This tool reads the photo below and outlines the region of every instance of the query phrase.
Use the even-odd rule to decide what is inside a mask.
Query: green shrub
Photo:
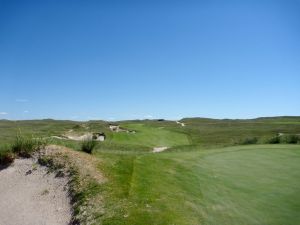
[[[93,150],[96,146],[97,145],[97,141],[91,139],[87,139],[87,140],[82,141],[81,146],[81,150],[87,153],[91,154]]]
[[[36,138],[30,138],[19,135],[17,135],[15,140],[11,148],[13,153],[14,153],[22,157],[29,157],[36,151],[42,148],[45,144],[45,143],[42,139]]]
[[[256,137],[248,137],[240,141],[240,144],[245,145],[253,144],[257,144],[258,140],[258,138]]]
[[[77,124],[78,125],[73,126],[73,129],[80,129],[81,127],[81,126]]]
[[[14,160],[14,154],[13,154],[8,146],[3,146],[5,147],[0,148],[0,165],[5,166],[11,164]]]
[[[266,140],[265,143],[270,144],[279,144],[280,142],[280,138],[277,134],[277,136],[272,137]]]
[[[281,143],[290,144],[296,144],[300,141],[300,137],[296,135],[284,135],[280,137],[280,141]]]

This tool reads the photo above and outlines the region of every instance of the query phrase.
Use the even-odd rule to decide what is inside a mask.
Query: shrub
[[[300,137],[296,135],[283,135],[282,137],[281,135],[280,141],[281,143],[292,144],[296,144],[300,141]]]
[[[277,136],[272,137],[268,139],[267,139],[265,143],[270,144],[279,144],[280,142],[280,138],[277,134]]]
[[[95,140],[89,139],[85,139],[87,140],[82,141],[81,146],[81,150],[87,153],[91,154],[94,148],[96,147],[97,143]]]
[[[13,144],[12,145],[12,152],[22,157],[30,157],[33,153],[41,148],[45,145],[45,143],[42,139],[36,138],[30,138],[19,135],[17,135],[15,140]]]
[[[6,166],[7,165],[11,164],[14,160],[14,155],[11,151],[7,146],[0,148],[0,165]]]
[[[258,140],[258,138],[254,137],[248,137],[246,138],[240,142],[240,144],[245,145],[253,144],[257,144]]]
[[[74,126],[73,129],[80,129],[81,127],[81,126],[77,124],[77,125]]]

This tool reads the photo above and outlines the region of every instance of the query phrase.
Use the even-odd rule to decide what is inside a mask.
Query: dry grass
[[[79,172],[81,176],[88,176],[90,177],[99,183],[101,183],[105,182],[105,178],[104,177],[98,169],[97,169],[101,161],[100,159],[88,154],[70,149],[66,147],[54,145],[48,145],[50,146],[46,146],[42,154],[44,154],[48,156],[56,156],[56,160],[61,162],[62,164],[66,160],[66,156],[68,161],[68,165],[73,167],[77,167]]]

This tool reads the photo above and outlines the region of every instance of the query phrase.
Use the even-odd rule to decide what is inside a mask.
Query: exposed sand
[[[65,136],[67,137],[67,139],[78,141],[82,141],[85,140],[92,139],[92,134],[85,134],[80,136],[74,135],[69,135]]]
[[[168,149],[168,147],[154,147],[152,152],[155,153],[162,152]]]
[[[54,138],[64,140],[71,140],[80,141],[89,140],[93,139],[93,134],[91,133],[87,133],[83,135],[80,135],[72,134],[61,136],[51,136],[51,138]],[[100,136],[96,139],[93,140],[98,141],[102,142],[105,141],[105,137],[104,136]]]
[[[177,121],[176,122],[176,123],[181,125],[183,128],[185,125],[185,124],[181,122]]]
[[[0,225],[66,225],[70,223],[72,213],[71,210],[70,200],[67,191],[67,185],[68,179],[65,177],[55,177],[55,173],[47,173],[47,168],[38,165],[34,159],[30,158],[31,159],[16,159],[12,165],[7,168],[0,170]]]

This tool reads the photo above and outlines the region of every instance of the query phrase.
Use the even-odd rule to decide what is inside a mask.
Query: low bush
[[[279,135],[269,138],[268,138],[262,143],[271,144],[295,144],[300,143],[300,137],[299,135],[285,134],[284,134],[279,136]]]
[[[256,137],[248,137],[246,138],[242,140],[241,140],[239,144],[246,145],[253,144],[257,144],[258,142],[258,138]]]
[[[280,137],[280,143],[291,144],[296,144],[300,141],[300,137],[296,135],[284,135]]]
[[[87,139],[87,140],[82,141],[81,146],[81,150],[87,153],[91,154],[93,150],[96,146],[97,145],[97,141],[91,139]]]
[[[40,149],[45,146],[45,141],[39,138],[32,138],[26,137],[19,135],[17,135],[15,140],[11,148],[12,152],[22,157],[29,157],[36,151]]]
[[[279,144],[280,142],[280,138],[278,135],[267,139],[266,139],[265,143],[268,144]]]
[[[77,124],[77,125],[74,126],[73,129],[80,129],[81,127],[81,126]]]

